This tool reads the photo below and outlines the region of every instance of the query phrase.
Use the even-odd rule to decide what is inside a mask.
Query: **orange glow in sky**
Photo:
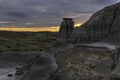
[[[82,26],[82,23],[77,23],[76,22],[75,27],[80,27],[81,24]]]
[[[21,27],[23,28],[17,27],[19,28],[15,27],[10,27],[12,28],[8,27],[6,28],[2,27],[1,29],[0,27],[0,31],[10,31],[23,32],[34,32],[47,31],[55,32],[59,31],[59,27],[37,27],[29,28]]]
[[[23,27],[0,27],[0,31],[10,31],[23,32],[37,32],[44,31],[57,32],[59,31],[59,27],[57,26],[55,27],[33,27],[29,28]],[[79,27],[81,24],[82,23],[77,23],[76,22],[75,27]]]
[[[21,28],[14,27],[10,28],[9,27],[7,28],[0,28],[0,30],[7,31],[11,31],[24,32],[33,32],[46,31],[57,32],[59,29],[59,27],[54,27],[56,28],[52,27],[42,27],[36,28],[38,27],[32,28],[23,28],[25,27]]]

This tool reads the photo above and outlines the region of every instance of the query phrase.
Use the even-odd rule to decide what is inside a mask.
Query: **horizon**
[[[46,31],[53,32],[58,32],[60,27],[58,26],[51,26],[49,27],[0,27],[0,31],[7,31],[20,32],[42,32]],[[74,25],[76,26],[74,27],[78,27],[83,24],[81,23],[82,24],[78,23]]]

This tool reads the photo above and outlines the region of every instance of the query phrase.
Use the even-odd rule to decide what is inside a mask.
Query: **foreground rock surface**
[[[66,49],[64,48],[60,50],[59,49],[57,53],[56,51],[55,54],[56,61],[58,65],[58,69],[52,74],[51,73],[51,77],[47,80],[103,80],[105,76],[111,72],[111,67],[112,61],[111,57],[112,51],[109,50],[104,48],[89,47],[73,46],[75,47]]]
[[[56,70],[57,67],[53,56],[51,54],[39,52],[14,52],[10,51],[12,52],[6,52],[0,53],[0,80],[46,80],[53,71]]]

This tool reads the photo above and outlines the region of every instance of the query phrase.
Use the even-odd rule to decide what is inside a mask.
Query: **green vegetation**
[[[52,42],[56,40],[57,33],[47,32],[33,32],[35,33],[29,32],[13,32],[1,31],[0,34],[0,52],[7,51],[39,51],[48,50],[51,46]]]

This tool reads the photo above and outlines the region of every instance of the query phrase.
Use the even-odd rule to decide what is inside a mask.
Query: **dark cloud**
[[[16,17],[21,18],[25,18],[29,17],[28,14],[27,14],[23,12],[12,11],[10,12],[6,12],[5,15]]]
[[[58,25],[61,20],[62,17],[72,17],[76,20],[82,21],[83,22],[87,20],[91,15],[92,14],[98,10],[99,10],[108,5],[114,4],[115,3],[119,1],[120,0],[0,0],[0,21],[9,21],[19,23],[24,23],[31,22],[36,23],[42,26],[45,26],[50,25],[48,26]]]

